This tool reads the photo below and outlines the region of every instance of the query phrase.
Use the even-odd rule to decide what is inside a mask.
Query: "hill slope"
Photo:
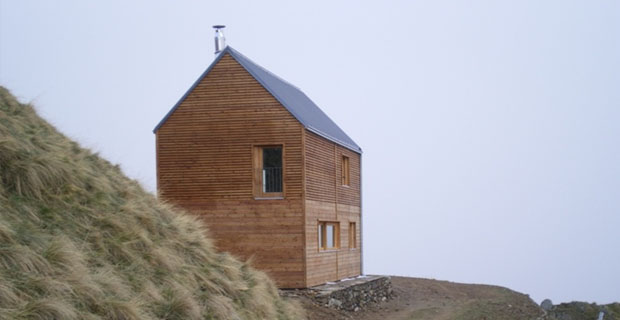
[[[358,312],[350,312],[338,311],[317,305],[307,299],[301,298],[301,301],[308,311],[308,318],[312,320],[329,319],[357,319],[361,320],[390,319],[447,320],[451,319],[474,320],[483,319],[512,320],[536,319],[544,314],[542,309],[526,295],[502,287],[486,285],[456,283],[452,282],[418,278],[398,277],[392,276],[392,283],[395,297],[386,302],[375,304]]]
[[[604,312],[604,320],[620,320],[620,303],[614,303],[606,305],[599,305],[580,302],[565,303],[554,305],[546,312],[527,295],[502,287],[489,285],[457,283],[430,279],[402,277],[392,276],[392,283],[395,297],[385,302],[373,304],[357,312],[351,312],[332,309],[320,304],[301,294],[298,298],[307,310],[309,320],[322,320],[326,319],[341,320],[347,320],[351,319],[362,320],[388,319],[393,320],[448,320],[452,319],[467,320],[577,320],[598,319],[599,312]]]
[[[125,177],[120,169],[68,139],[35,114],[33,107],[21,104],[4,88],[0,87],[0,319],[274,319],[301,318],[301,309],[290,302],[281,299],[272,281],[264,274],[226,254],[216,252],[206,235],[207,231],[199,221],[157,201],[153,195],[144,191],[138,183]]]

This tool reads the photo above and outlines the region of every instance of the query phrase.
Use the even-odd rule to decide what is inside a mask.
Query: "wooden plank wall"
[[[349,157],[350,185],[348,186],[342,186],[340,182],[342,180],[338,180],[336,191],[337,191],[337,200],[339,204],[343,204],[360,207],[360,185],[361,181],[360,176],[360,155],[339,145],[336,145],[336,170],[337,178],[340,178],[341,171],[342,157],[343,155]]]
[[[158,186],[160,197],[199,215],[207,222],[218,249],[230,252],[244,260],[252,256],[256,267],[269,273],[280,287],[305,287],[304,256],[304,238],[302,162],[302,128],[300,123],[241,66],[229,55],[225,55],[157,131],[157,152]],[[284,145],[284,200],[255,200],[252,191],[252,145]]]
[[[361,271],[360,188],[360,155],[308,131],[305,131],[305,156],[306,202],[305,206],[306,218],[306,286],[312,286],[348,277],[359,275]],[[318,247],[317,221],[336,221],[340,223],[340,249],[321,252]],[[341,160],[343,155],[349,156],[350,166],[350,186],[341,186]],[[349,249],[348,237],[350,221],[356,223],[356,235],[357,244],[355,249]]]

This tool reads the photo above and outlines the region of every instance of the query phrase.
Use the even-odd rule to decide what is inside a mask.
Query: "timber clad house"
[[[216,56],[215,60],[156,127],[157,181],[159,197],[201,217],[207,224],[218,249],[229,252],[242,259],[253,257],[253,266],[270,274],[281,288],[304,288],[361,274],[361,148],[349,137],[299,89],[264,69],[230,47],[226,47]]]

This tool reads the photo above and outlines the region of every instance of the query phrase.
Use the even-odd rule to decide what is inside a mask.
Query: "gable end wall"
[[[201,217],[207,224],[218,249],[230,252],[243,260],[253,258],[253,265],[271,275],[280,287],[305,287],[304,254],[304,228],[302,140],[303,126],[240,65],[227,53],[220,60],[176,109],[156,131],[157,155],[157,182],[160,197]],[[252,187],[252,145],[284,144],[284,200],[255,200]]]

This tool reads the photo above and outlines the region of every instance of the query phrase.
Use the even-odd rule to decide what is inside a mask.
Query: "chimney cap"
[[[214,37],[215,43],[215,54],[219,54],[226,47],[225,38],[222,28],[226,27],[223,25],[214,25],[213,27],[215,30],[215,39]]]

